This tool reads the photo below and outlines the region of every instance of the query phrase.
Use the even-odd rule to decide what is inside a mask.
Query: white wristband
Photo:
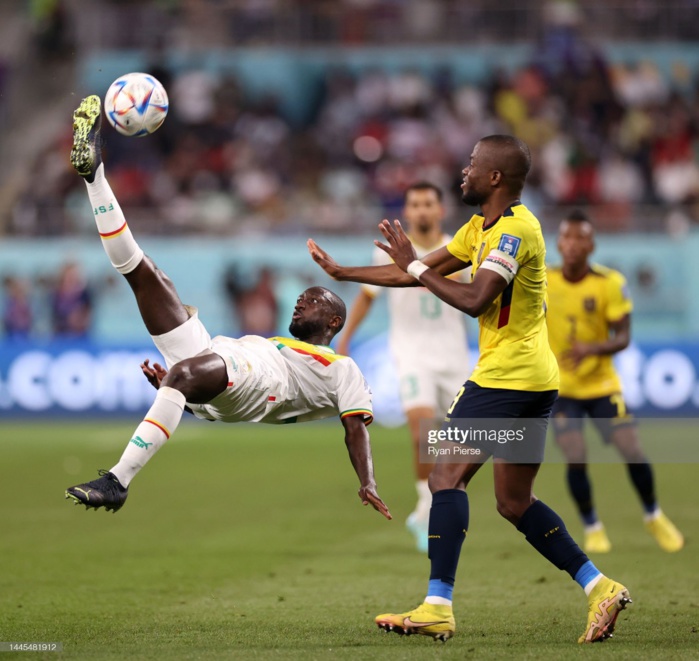
[[[408,265],[407,269],[407,273],[413,277],[417,280],[419,280],[420,276],[430,268],[419,260],[414,260]]]

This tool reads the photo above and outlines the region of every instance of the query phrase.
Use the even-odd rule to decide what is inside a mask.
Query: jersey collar
[[[495,226],[502,217],[510,217],[514,216],[513,207],[521,205],[521,201],[519,199],[515,199],[503,212],[503,213],[494,220],[488,225],[483,224],[482,227],[483,230],[488,230]],[[483,217],[485,224],[485,218],[481,212],[479,216]]]

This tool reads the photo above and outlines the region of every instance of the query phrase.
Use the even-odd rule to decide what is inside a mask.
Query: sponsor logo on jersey
[[[476,261],[476,262],[479,266],[481,262],[481,260],[485,246],[485,242],[482,242],[480,247]]]
[[[513,258],[515,258],[521,243],[521,238],[506,234],[502,234],[499,243],[498,249]]]

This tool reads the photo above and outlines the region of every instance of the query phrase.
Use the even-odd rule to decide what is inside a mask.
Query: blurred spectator
[[[638,229],[640,205],[663,203],[682,206],[692,222],[699,222],[699,85],[693,90],[686,74],[679,89],[676,80],[645,60],[611,65],[585,35],[580,5],[556,2],[547,4],[549,24],[531,59],[510,70],[498,69],[481,85],[463,83],[448,68],[385,70],[372,65],[356,71],[330,65],[309,86],[309,107],[302,121],[287,118],[277,97],[249,94],[231,74],[215,73],[201,54],[178,71],[168,71],[157,45],[149,59],[164,77],[171,75],[172,113],[161,130],[147,140],[125,140],[105,130],[107,165],[111,184],[130,222],[144,221],[142,230],[160,234],[200,232],[225,235],[315,230],[339,233],[374,232],[378,220],[398,214],[404,188],[417,179],[430,179],[454,193],[445,203],[454,214],[463,215],[455,182],[477,139],[490,133],[510,132],[527,141],[534,154],[527,199],[535,202],[545,229],[552,229],[558,217],[556,206],[587,204],[603,205],[599,224],[601,230]],[[35,173],[14,208],[9,230],[18,234],[43,235],[92,230],[89,214],[82,218],[76,199],[83,200],[82,183],[69,169],[66,157],[70,136],[68,130],[38,158]],[[354,17],[348,35],[373,29],[363,23],[365,16],[388,15],[402,3],[349,0],[346,9]],[[240,6],[252,16],[267,16],[269,8],[282,4],[265,0]],[[650,213],[646,222],[660,228],[659,215]]]
[[[225,286],[229,299],[232,303],[237,314],[240,335],[259,335],[265,337],[274,336],[277,332],[279,306],[277,300],[274,289],[274,273],[268,268],[261,268],[253,284],[249,284],[241,275],[241,270],[232,265],[225,274]]]
[[[55,335],[66,337],[84,337],[88,335],[92,319],[92,296],[88,287],[87,282],[78,265],[74,263],[67,263],[59,271],[51,294],[52,326]]]
[[[28,337],[32,330],[33,316],[29,296],[29,287],[27,282],[13,276],[6,276],[3,280],[4,293],[3,326],[6,337],[15,339]]]

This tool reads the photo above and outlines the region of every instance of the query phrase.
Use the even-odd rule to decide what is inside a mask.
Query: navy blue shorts
[[[471,381],[467,381],[457,395],[442,425],[442,430],[456,428],[456,441],[468,447],[477,448],[487,455],[515,463],[542,463],[544,455],[548,422],[557,394],[557,389],[538,392],[482,387]]]
[[[633,415],[628,412],[625,402],[620,392],[610,395],[596,398],[584,399],[578,399],[566,397],[559,397],[554,406],[552,415],[554,432],[557,436],[572,431],[582,431],[585,417],[589,417],[606,443],[610,443],[613,434],[616,429],[637,425]]]

